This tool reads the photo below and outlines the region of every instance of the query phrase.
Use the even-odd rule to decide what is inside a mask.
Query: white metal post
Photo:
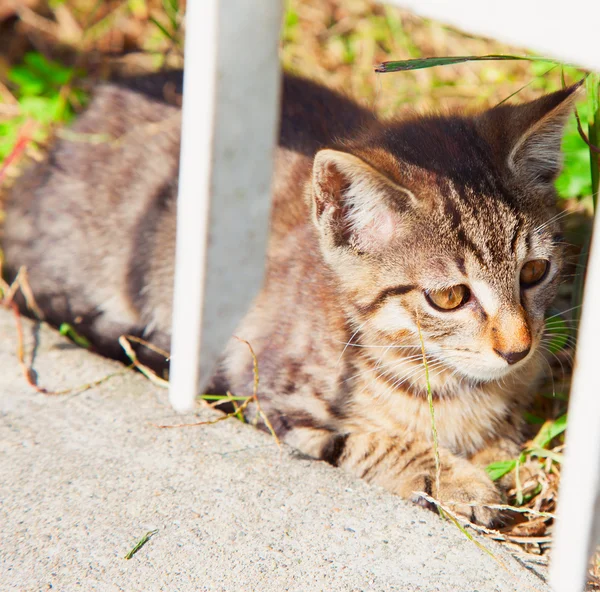
[[[591,248],[570,401],[565,459],[559,492],[558,515],[551,558],[550,582],[554,592],[583,592],[589,560],[599,539],[600,529],[600,375],[598,368],[600,348],[600,230],[596,220],[596,231]],[[536,50],[541,55],[547,55],[591,69],[600,71],[600,50],[598,44],[598,28],[600,21],[600,2],[596,0],[572,0],[567,7],[562,0],[547,0],[542,4],[535,0],[508,0],[498,3],[473,0],[387,0],[392,3],[413,9],[418,13],[453,24],[467,31]]]
[[[191,0],[187,2],[181,162],[177,220],[177,237],[170,380],[170,401],[179,412],[191,409],[202,382],[207,379],[216,359],[261,284],[267,243],[273,149],[276,137],[280,80],[278,45],[281,16],[280,0]]]
[[[177,206],[177,235],[170,378],[170,400],[174,408],[180,411],[190,409],[193,405],[199,378],[199,364],[203,298],[205,279],[207,237],[209,218],[211,167],[216,91],[215,87],[217,64],[217,32],[218,0],[205,0],[202,7],[197,1],[188,1],[186,16],[187,30],[195,33],[186,35],[185,46],[185,70],[183,92],[182,135],[178,201]]]
[[[588,270],[571,393],[564,465],[559,492],[557,521],[554,534],[550,577],[554,592],[580,592],[584,590],[590,557],[594,551],[599,539],[600,514],[600,375],[598,368],[600,349],[600,264],[600,233],[596,219]]]

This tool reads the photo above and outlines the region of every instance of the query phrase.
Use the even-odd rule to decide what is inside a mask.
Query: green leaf
[[[562,464],[564,458],[562,454],[549,450],[539,448],[535,448],[528,451],[529,455],[533,457],[533,456],[543,458],[549,458],[558,463]]]
[[[579,133],[574,112],[567,122],[562,142],[562,150],[564,157],[564,162],[562,172],[555,182],[555,186],[560,197],[564,198],[583,197],[591,195],[592,189],[589,150]],[[587,105],[578,105],[578,111],[583,123],[587,120]]]
[[[163,0],[163,7],[165,13],[169,19],[173,31],[176,31],[178,27],[178,19],[179,11],[178,0]]]
[[[12,67],[7,74],[8,79],[18,88],[18,96],[51,96],[56,95],[61,87],[70,82],[74,74],[74,70],[58,63],[47,60],[42,54],[35,52],[26,53],[22,64]]]
[[[166,37],[170,40],[173,41],[175,40],[173,34],[167,30],[165,26],[160,23],[157,19],[150,15],[149,19],[163,34]]]
[[[389,61],[383,62],[376,66],[375,71],[380,73],[384,73],[400,71],[406,71],[429,68],[438,66],[451,65],[468,62],[477,61],[499,61],[516,60],[535,61],[541,59],[527,56],[503,55],[492,54],[483,56],[465,56],[443,57],[421,58],[397,61]],[[558,63],[551,60],[544,59],[545,61],[553,63]]]
[[[539,494],[542,490],[542,486],[539,482],[538,484],[534,489],[534,490],[525,495],[522,495],[522,504],[528,503],[529,501]]]
[[[30,52],[25,55],[23,60],[26,66],[39,73],[41,77],[51,84],[49,85],[61,86],[69,82],[72,76],[73,70],[56,62],[48,60],[41,54],[36,52]]]
[[[513,460],[500,461],[489,464],[485,469],[488,475],[492,481],[496,481],[515,469],[517,463],[516,459],[511,459]]]
[[[66,323],[62,323],[60,326],[59,331],[60,334],[68,337],[78,345],[84,349],[88,349],[92,346],[88,339],[76,332],[76,331],[70,324]]]
[[[562,392],[557,392],[553,390],[554,391],[544,391],[540,393],[543,397],[548,399],[564,401],[567,402],[569,399],[568,395]]]
[[[533,414],[528,412],[524,412],[523,417],[528,424],[533,425],[543,425],[544,421],[544,419],[537,416]]]
[[[297,12],[292,9],[288,9],[284,17],[284,28],[290,28],[294,27],[298,24],[299,20],[299,16]]]
[[[4,123],[0,124],[0,162],[4,160],[12,151],[18,136],[19,130],[23,124],[25,118],[19,117]]]
[[[549,421],[544,424],[533,441],[535,445],[534,448],[546,448],[551,441],[565,431],[567,426],[567,414],[565,414],[553,421]]]
[[[21,95],[34,95],[36,96],[42,94],[46,88],[45,82],[35,73],[25,66],[14,66],[9,71],[7,75],[8,80],[17,86]]]
[[[42,97],[25,97],[19,102],[22,113],[33,118],[43,124],[50,124],[54,122],[63,120],[65,117],[65,110],[66,106],[65,99],[59,95],[50,98]]]

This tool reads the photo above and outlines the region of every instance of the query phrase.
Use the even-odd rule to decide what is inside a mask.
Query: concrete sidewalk
[[[431,513],[357,480],[323,463],[299,458],[286,450],[280,453],[272,438],[232,419],[212,426],[161,430],[151,424],[182,421],[168,407],[166,394],[140,375],[129,371],[81,394],[50,398],[27,387],[16,359],[16,332],[12,313],[0,310],[0,587],[2,591],[80,590],[125,591],[349,591],[353,590],[469,592],[547,590],[543,567],[518,559],[489,540],[482,541],[505,563],[506,570],[450,524]],[[59,390],[91,381],[118,370],[121,366],[74,347],[50,329],[23,322],[30,353],[34,337],[38,342],[34,365],[41,386]],[[128,561],[123,557],[143,534],[156,528],[159,532]],[[212,417],[210,410],[200,410],[201,418]]]

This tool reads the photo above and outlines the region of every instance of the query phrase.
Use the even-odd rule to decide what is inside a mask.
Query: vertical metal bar
[[[183,94],[182,132],[177,221],[176,257],[171,352],[170,383],[169,395],[172,406],[179,411],[189,410],[193,407],[199,381],[199,366],[203,294],[205,281],[206,251],[209,216],[213,135],[213,123],[215,118],[218,25],[217,14],[219,0],[192,0],[187,3],[186,17],[185,66]]]
[[[565,456],[559,492],[558,512],[551,558],[550,581],[554,592],[580,592],[584,590],[590,557],[598,541],[600,514],[600,375],[598,369],[600,326],[600,233],[596,219],[584,293],[584,305],[581,318],[569,408],[569,426],[567,431]]]
[[[216,359],[262,283],[269,222],[271,176],[279,110],[278,102],[280,82],[278,47],[281,13],[281,0],[191,0],[187,5],[181,163],[177,221],[177,239],[170,383],[170,400],[175,409],[183,411],[191,408],[200,387],[211,371]]]

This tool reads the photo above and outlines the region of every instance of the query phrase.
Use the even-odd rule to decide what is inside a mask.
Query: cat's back
[[[48,319],[55,323],[83,319],[76,328],[96,341],[115,343],[120,333],[137,332],[149,338],[158,331],[163,348],[169,345],[175,240],[181,113],[178,101],[182,89],[183,73],[179,71],[151,75],[98,86],[89,105],[70,128],[60,131],[46,159],[28,168],[10,192],[3,241],[9,280],[21,266],[27,266],[32,289]],[[280,136],[275,160],[272,237],[287,237],[312,230],[302,189],[310,174],[313,156],[319,149],[352,135],[375,120],[374,115],[341,94],[304,79],[286,74],[283,79]],[[272,240],[270,254],[286,261],[298,256],[298,250]],[[108,353],[119,353],[117,349],[101,348]]]
[[[116,334],[136,329],[141,322],[129,285],[132,270],[144,266],[153,244],[139,245],[140,238],[156,210],[171,211],[174,232],[174,202],[178,170],[181,110],[177,104],[171,104],[164,93],[170,89],[175,96],[180,87],[181,75],[159,74],[98,86],[88,107],[69,128],[60,131],[45,160],[28,167],[11,190],[7,200],[3,240],[7,273],[10,279],[22,265],[27,268],[32,289],[48,319],[56,323],[81,317],[83,333],[91,326],[96,328],[89,331],[94,338],[112,340]],[[171,265],[172,249],[166,248],[163,256]],[[156,237],[146,235],[151,244]]]
[[[283,94],[279,143],[280,147],[312,157],[321,148],[354,136],[375,121],[374,113],[343,94],[312,81],[286,73],[283,82]]]

